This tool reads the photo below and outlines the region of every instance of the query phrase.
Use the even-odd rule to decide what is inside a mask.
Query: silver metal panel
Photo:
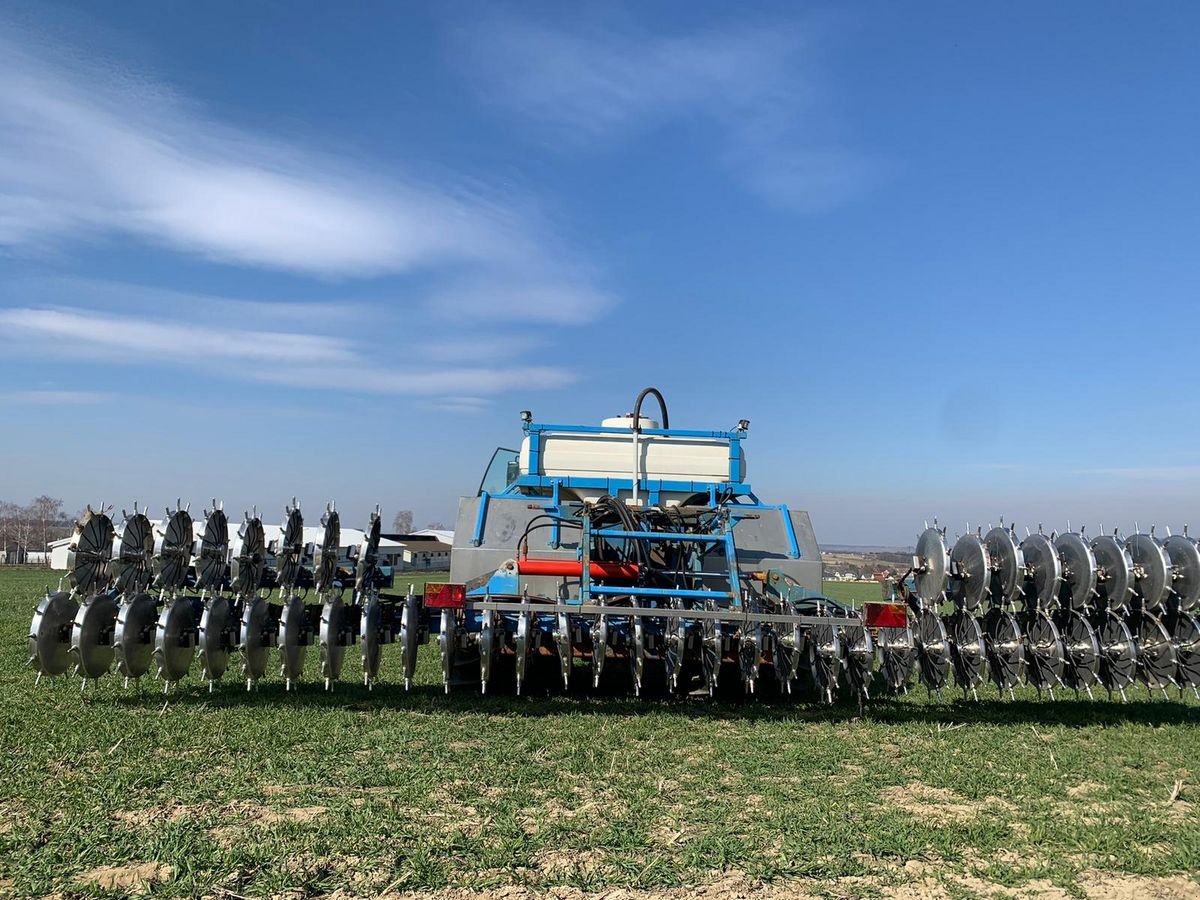
[[[450,582],[462,583],[484,582],[507,560],[517,556],[517,545],[528,524],[543,512],[538,506],[539,498],[523,497],[490,497],[481,541],[477,547],[471,543],[475,534],[480,498],[461,498],[451,557]],[[557,550],[547,545],[553,533],[549,527],[532,532],[529,542],[530,553],[540,558],[575,560],[578,554],[578,529],[562,529],[561,535],[563,542]],[[556,596],[562,579],[539,577],[522,579],[522,587],[527,582],[533,595]]]

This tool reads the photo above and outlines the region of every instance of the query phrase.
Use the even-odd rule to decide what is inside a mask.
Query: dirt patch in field
[[[1090,900],[1197,900],[1200,896],[1200,885],[1182,876],[1164,877],[1151,877],[1095,872],[1088,872],[1080,880],[1080,886]]]
[[[850,877],[832,880],[795,881],[765,884],[737,871],[728,872],[712,882],[695,886],[657,890],[614,888],[590,891],[560,885],[546,890],[520,884],[484,890],[454,888],[425,892],[388,892],[372,895],[388,900],[606,900],[809,900],[818,896],[857,897],[865,892],[893,900],[946,900],[964,893],[1001,900],[1065,900],[1078,895],[1041,879],[1015,887],[998,884],[985,879],[949,873],[941,863],[914,860],[894,867],[889,875]],[[1182,876],[1154,878],[1089,871],[1080,876],[1077,886],[1089,900],[1200,900],[1200,885]],[[580,859],[591,860],[590,854],[548,850],[535,858],[536,871],[561,878],[583,870],[573,864]],[[358,900],[365,895],[344,889],[325,895],[325,900]]]
[[[104,866],[95,868],[81,874],[78,879],[85,884],[96,886],[106,890],[121,890],[131,892],[144,892],[151,884],[171,879],[175,870],[169,866],[156,863],[141,863],[121,866]]]
[[[555,877],[578,875],[587,876],[595,875],[604,868],[605,856],[600,850],[571,850],[541,850],[532,857],[533,868],[544,875]]]
[[[963,796],[947,789],[931,787],[915,781],[906,786],[889,787],[880,792],[880,796],[888,805],[901,808],[920,821],[932,824],[943,824],[949,822],[963,822],[976,818],[984,808],[983,804],[971,803]]]
[[[243,836],[251,825],[263,824],[268,825],[283,823],[310,823],[328,811],[324,806],[313,806],[276,809],[239,801],[225,807],[221,813],[222,818],[239,820],[231,824],[219,826],[209,830],[209,834],[215,841],[223,846],[230,846]]]
[[[1067,796],[1074,798],[1090,797],[1105,790],[1103,786],[1094,782],[1084,781],[1066,790]]]
[[[131,810],[121,810],[113,813],[112,818],[123,824],[140,828],[144,828],[166,823],[172,823],[187,817],[202,814],[205,808],[198,806],[174,805]]]

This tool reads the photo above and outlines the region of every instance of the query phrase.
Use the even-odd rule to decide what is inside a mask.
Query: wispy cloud
[[[527,215],[527,202],[479,187],[479,182],[438,173],[435,183],[390,160],[386,168],[225,125],[151,78],[129,76],[126,69],[77,57],[0,22],[0,245],[18,249],[53,247],[70,238],[129,238],[222,262],[324,277],[363,277],[416,272],[500,281],[539,290],[549,281],[566,292],[589,289],[580,267],[546,230]]]
[[[76,405],[92,405],[104,403],[112,399],[113,395],[103,392],[42,389],[30,390],[6,391],[0,392],[0,404],[42,405],[47,406]]]
[[[19,348],[16,352],[73,358],[102,359],[125,364],[155,363],[238,379],[290,387],[363,393],[423,396],[450,394],[472,395],[473,403],[482,403],[478,396],[514,389],[551,389],[569,384],[574,376],[559,367],[526,365],[520,362],[480,366],[467,359],[456,364],[399,366],[377,362],[380,353],[350,338],[294,331],[254,330],[233,322],[210,325],[68,308],[20,308],[0,309],[0,332]]]
[[[552,282],[533,283],[529,282],[468,278],[452,281],[434,290],[425,300],[427,308],[443,319],[460,321],[469,320],[494,322],[508,320],[534,321],[550,325],[581,325],[595,320],[611,309],[615,302],[612,297],[587,285]]]
[[[0,332],[22,339],[40,339],[59,344],[72,352],[89,351],[135,360],[153,359],[167,361],[192,357],[210,360],[237,360],[265,363],[284,363],[302,360],[311,365],[342,364],[352,361],[354,355],[341,338],[296,333],[246,330],[229,327],[209,327],[189,322],[170,323],[75,309],[45,309],[13,308],[0,310]]]
[[[674,35],[657,34],[630,22],[575,24],[568,28],[535,23],[511,14],[492,14],[458,28],[456,46],[484,100],[512,110],[547,128],[577,148],[611,142],[668,124],[702,122],[718,131],[714,152],[745,185],[772,202],[810,208],[830,205],[862,190],[877,178],[877,165],[838,142],[814,68],[806,30],[794,23],[738,24]]]

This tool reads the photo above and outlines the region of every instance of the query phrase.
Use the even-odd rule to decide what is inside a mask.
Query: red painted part
[[[582,573],[582,560],[536,559],[524,558],[517,561],[518,574],[535,576],[540,575],[545,576],[580,577]],[[591,562],[589,569],[591,578],[612,580],[635,581],[639,576],[640,570],[637,564],[606,562]]]
[[[863,607],[866,626],[874,628],[904,628],[907,624],[907,606],[903,603],[867,602]]]
[[[426,583],[424,590],[424,603],[427,608],[458,609],[463,608],[466,594],[465,585],[449,583]]]

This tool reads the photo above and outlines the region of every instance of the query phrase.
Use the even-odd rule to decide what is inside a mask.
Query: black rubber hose
[[[647,395],[653,395],[656,399],[659,405],[662,416],[662,429],[669,429],[669,415],[663,396],[659,390],[653,387],[647,387],[640,392],[634,406],[632,427],[634,431],[640,433],[641,429],[640,424],[640,412],[643,401]]]

